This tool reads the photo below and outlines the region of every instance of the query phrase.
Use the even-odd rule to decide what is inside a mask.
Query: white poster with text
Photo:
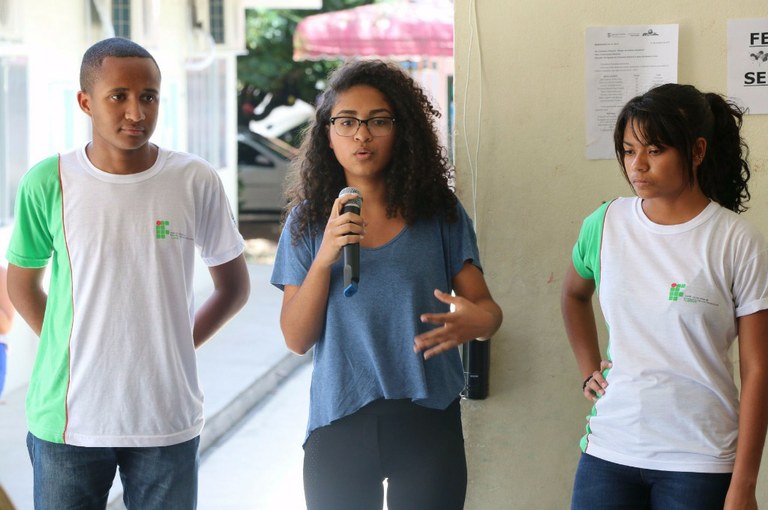
[[[589,27],[586,31],[586,125],[587,142],[586,155],[588,159],[615,159],[613,131],[618,113],[627,101],[657,85],[677,82],[679,25],[675,24],[657,25],[603,27]]]
[[[768,113],[768,18],[728,20],[728,64],[727,68],[728,76],[728,96],[735,101],[742,107],[747,108],[747,114],[763,114]]]

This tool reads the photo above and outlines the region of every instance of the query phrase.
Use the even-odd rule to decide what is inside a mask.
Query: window
[[[114,28],[115,36],[127,38],[131,39],[131,0],[112,0],[112,21]]]
[[[203,69],[191,69],[187,70],[188,102],[188,151],[208,160],[213,166],[220,168],[227,166],[227,153],[226,149],[227,127],[227,63],[224,58],[213,57],[212,64]]]
[[[210,31],[212,37],[217,44],[223,44],[225,40],[224,5],[224,0],[210,0],[209,5]]]
[[[23,57],[6,57],[0,57],[0,111],[4,112],[0,117],[0,225],[8,223],[13,215],[13,208],[17,186],[22,176],[28,167],[28,133],[27,60]]]

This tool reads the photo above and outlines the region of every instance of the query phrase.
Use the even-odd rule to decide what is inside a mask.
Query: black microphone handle
[[[349,297],[355,294],[357,291],[360,278],[360,250],[359,243],[345,245],[343,249],[344,269],[343,267],[344,285],[343,292],[345,296]],[[358,204],[346,203],[342,209],[342,214],[349,212],[360,213],[360,208]]]
[[[345,245],[343,250],[344,262],[344,294],[348,297],[354,294],[357,290],[357,284],[359,283],[360,253],[360,247],[358,243]]]

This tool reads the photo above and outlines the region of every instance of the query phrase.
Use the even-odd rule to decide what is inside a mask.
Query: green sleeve
[[[595,284],[599,293],[600,273],[600,258],[603,228],[605,216],[612,201],[604,203],[583,221],[579,236],[577,241],[573,248],[572,255],[572,259],[574,267],[577,272],[582,278],[595,280]]]
[[[26,268],[38,268],[46,266],[52,254],[53,248],[53,234],[52,229],[61,224],[61,189],[58,170],[59,166],[58,156],[53,156],[37,164],[26,173],[19,184],[14,211],[14,226],[6,256],[9,263]]]

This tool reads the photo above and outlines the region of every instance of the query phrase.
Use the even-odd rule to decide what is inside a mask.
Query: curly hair
[[[705,156],[698,170],[698,183],[704,195],[726,208],[738,213],[747,210],[745,203],[751,198],[747,184],[750,177],[750,169],[747,161],[748,147],[740,133],[744,111],[734,103],[715,93],[702,93],[691,85],[665,84],[652,88],[647,92],[630,100],[619,113],[614,133],[615,152],[625,178],[629,182],[624,160],[624,134],[627,124],[639,130],[638,137],[650,145],[665,146],[677,149],[682,157],[688,182],[692,186],[694,182],[694,144],[699,137],[705,138],[707,145]]]
[[[314,118],[308,126],[286,190],[288,201],[283,217],[295,207],[295,221],[291,233],[293,242],[297,242],[302,233],[308,231],[314,237],[326,222],[339,191],[346,186],[345,174],[328,143],[328,128],[332,110],[341,94],[355,86],[368,85],[380,91],[391,106],[396,120],[395,135],[391,161],[383,171],[386,187],[387,215],[393,217],[398,214],[409,224],[439,214],[449,221],[456,221],[456,198],[451,187],[453,172],[444,147],[440,145],[435,127],[435,121],[440,114],[420,86],[396,64],[379,60],[354,60],[344,64],[331,73],[327,86],[319,99]]]

